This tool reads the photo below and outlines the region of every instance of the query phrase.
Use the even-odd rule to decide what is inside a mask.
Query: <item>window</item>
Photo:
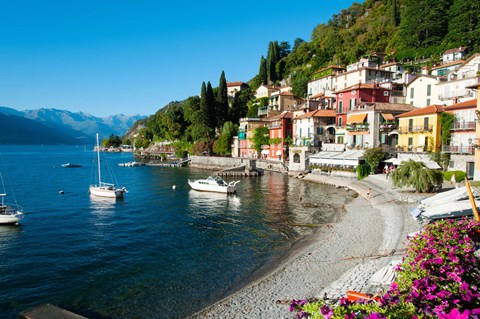
[[[344,137],[343,136],[339,136],[337,142],[339,144],[344,144]]]
[[[323,127],[317,127],[317,133],[318,135],[322,135],[323,133]]]
[[[429,99],[427,99],[426,104],[426,106],[430,106],[431,104],[431,100]]]
[[[389,92],[387,91],[385,91],[383,92],[384,96],[389,96]]]
[[[413,99],[414,97],[414,88],[411,88],[410,91],[410,98]]]
[[[299,132],[299,136],[301,139],[302,135],[302,128],[300,128]]]
[[[424,119],[424,131],[428,131],[429,129],[429,119],[430,118],[426,117]]]
[[[410,132],[414,131],[413,130],[413,119],[409,119],[408,130]]]
[[[428,84],[427,87],[427,96],[431,96],[431,84]]]
[[[408,145],[410,149],[412,145],[413,147],[413,137],[409,137],[408,140]]]
[[[293,157],[294,164],[295,163],[300,163],[300,155],[297,153],[295,153]]]
[[[342,127],[342,123],[343,125],[342,121],[343,123],[342,117],[339,117],[338,120],[338,126],[341,127]]]
[[[343,113],[343,101],[339,101],[339,106],[338,113]]]
[[[350,99],[350,110],[354,109],[356,104],[356,102],[355,98],[351,98],[353,99]]]
[[[307,130],[307,138],[311,137],[310,136],[310,126]]]

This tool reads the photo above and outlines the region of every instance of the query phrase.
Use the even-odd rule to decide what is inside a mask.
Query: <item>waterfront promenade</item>
[[[317,297],[337,298],[345,295],[347,290],[353,290],[365,293],[373,293],[379,288],[370,284],[369,280],[374,273],[391,262],[402,258],[407,234],[419,229],[420,225],[410,217],[409,208],[413,205],[399,202],[400,198],[406,200],[405,195],[393,188],[383,175],[373,175],[361,181],[353,179],[310,174],[302,178],[307,181],[327,184],[347,188],[360,194],[345,206],[346,212],[337,222],[321,226],[311,236],[293,246],[290,253],[281,263],[274,265],[270,272],[254,281],[242,289],[211,306],[195,314],[189,318],[264,318],[268,319],[293,318],[293,314],[289,312],[289,300]],[[414,195],[408,195],[411,202]]]

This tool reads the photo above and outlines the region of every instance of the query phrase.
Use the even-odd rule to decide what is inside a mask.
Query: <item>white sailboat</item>
[[[24,214],[22,208],[17,204],[9,204],[5,203],[6,194],[2,176],[0,172],[0,178],[4,192],[0,194],[1,199],[0,208],[0,225],[7,225],[18,224],[20,220],[24,219]]]
[[[125,187],[120,188],[116,188],[114,184],[110,183],[102,182],[101,177],[100,153],[99,139],[98,133],[96,134],[97,150],[98,176],[98,185],[90,185],[89,191],[91,195],[102,197],[115,198],[123,198],[127,190]]]

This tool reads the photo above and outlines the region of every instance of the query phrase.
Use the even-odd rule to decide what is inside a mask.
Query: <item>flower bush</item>
[[[315,319],[344,318],[433,318],[453,319],[470,318],[480,319],[480,293],[478,285],[480,281],[480,259],[474,255],[480,238],[480,223],[472,220],[464,219],[460,220],[443,220],[426,226],[425,230],[419,235],[411,240],[402,264],[397,267],[397,278],[388,291],[377,301],[373,300],[350,302],[346,298],[342,298],[339,305],[333,307],[323,300],[294,300],[291,305],[290,310],[296,313],[296,318],[311,318]]]

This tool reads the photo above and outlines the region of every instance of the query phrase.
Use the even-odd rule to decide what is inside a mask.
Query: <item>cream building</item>
[[[406,103],[414,106],[422,108],[428,106],[436,104],[440,104],[441,101],[438,100],[438,96],[437,89],[438,91],[437,82],[438,82],[437,77],[428,75],[421,74],[417,78],[407,85],[406,99]]]

